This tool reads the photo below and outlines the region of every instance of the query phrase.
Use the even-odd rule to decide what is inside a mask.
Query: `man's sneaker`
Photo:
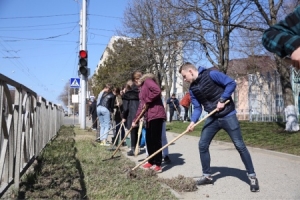
[[[162,171],[162,167],[160,166],[154,165],[150,168],[153,170],[158,173],[161,173]]]
[[[153,165],[148,162],[142,166],[144,169],[150,169]]]
[[[195,182],[197,183],[195,184],[200,185],[213,184],[213,178],[211,177],[202,176],[203,177],[199,177],[201,178]]]
[[[134,156],[134,154],[133,150],[129,150],[131,151],[127,152],[127,155],[130,156]]]
[[[165,156],[163,160],[164,162],[164,163],[168,164],[172,162],[171,161],[169,157],[170,156]]]
[[[249,177],[250,181],[250,190],[253,192],[258,192],[259,190],[259,186],[258,181],[256,177]]]

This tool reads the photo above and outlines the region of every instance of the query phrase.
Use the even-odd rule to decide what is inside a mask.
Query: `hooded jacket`
[[[139,107],[136,114],[135,119],[139,116],[142,111],[145,104],[147,104],[148,108],[145,113],[144,116],[145,121],[148,122],[155,119],[166,119],[166,115],[165,111],[161,97],[161,90],[159,86],[154,80],[155,78],[153,74],[146,74],[141,77],[140,81],[141,81],[140,91],[139,95],[140,101]]]

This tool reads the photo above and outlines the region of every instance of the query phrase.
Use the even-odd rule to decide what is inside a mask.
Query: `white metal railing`
[[[19,188],[20,178],[51,139],[56,136],[61,126],[64,112],[61,106],[54,104],[39,96],[33,91],[21,84],[1,74],[0,75],[0,157],[0,198],[13,183],[16,190]]]

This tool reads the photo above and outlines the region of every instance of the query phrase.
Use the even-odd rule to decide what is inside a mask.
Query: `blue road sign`
[[[70,81],[70,88],[80,88],[80,78],[71,78]]]

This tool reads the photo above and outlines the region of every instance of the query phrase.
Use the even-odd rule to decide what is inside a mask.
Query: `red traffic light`
[[[87,58],[87,51],[83,50],[80,50],[79,53],[79,57],[82,58]]]

